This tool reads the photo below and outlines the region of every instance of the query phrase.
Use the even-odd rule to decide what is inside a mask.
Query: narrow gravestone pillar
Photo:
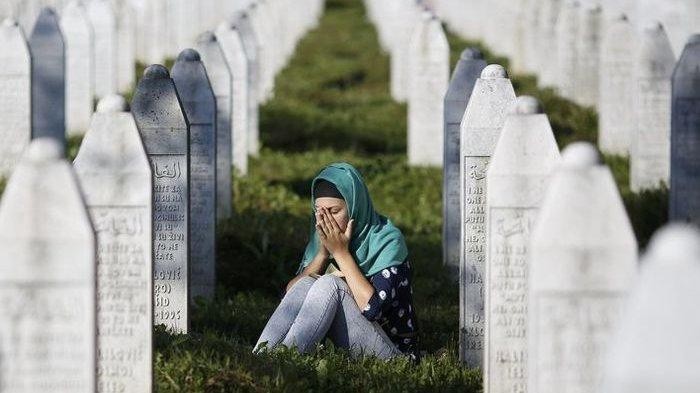
[[[3,338],[0,348],[0,370],[3,392],[95,392],[95,337],[96,304],[95,281],[95,237],[88,213],[70,164],[64,160],[63,145],[52,138],[38,138],[33,141],[11,177],[0,203],[0,313],[0,328]]]
[[[560,162],[559,150],[548,119],[535,98],[525,96],[519,97],[513,110],[506,120],[488,170],[487,227],[485,278],[485,337],[484,392],[525,392],[527,385],[527,282],[528,263],[527,258],[530,235],[553,171]]]
[[[399,22],[398,28],[401,32],[397,34],[399,38],[392,51],[390,61],[391,61],[390,80],[391,97],[398,102],[406,102],[408,98],[408,77],[409,49],[412,33],[419,22],[420,11],[418,5],[411,0],[402,0],[401,14],[397,19]]]
[[[246,57],[248,61],[248,118],[249,131],[248,138],[248,154],[254,156],[258,156],[260,148],[259,123],[258,100],[257,101],[259,86],[259,60],[257,39],[247,12],[238,12],[229,22],[236,25],[240,31]]]
[[[268,43],[269,40],[264,27],[264,22],[260,14],[260,10],[256,2],[251,2],[248,8],[248,13],[251,23],[252,30],[255,35],[257,48],[258,60],[258,70],[257,99],[258,103],[263,103],[265,100],[266,92],[265,88],[268,58],[267,54],[269,50]]]
[[[154,263],[154,324],[163,324],[171,331],[177,333],[186,333],[189,328],[189,317],[188,294],[190,238],[189,233],[189,178],[190,174],[189,149],[189,125],[173,82],[166,68],[160,65],[152,65],[146,69],[143,78],[139,81],[132,103],[132,111],[150,161],[153,177],[153,215],[154,237],[153,241]]]
[[[470,98],[477,79],[486,65],[481,53],[476,49],[471,48],[463,51],[453,73],[451,81],[444,100],[444,149],[443,184],[443,263],[458,277],[460,254],[460,218],[458,213],[460,208],[460,182],[459,178],[460,168],[460,124]]]
[[[634,91],[635,103],[636,130],[633,135],[630,158],[630,184],[633,191],[659,187],[660,183],[669,184],[670,164],[671,83],[673,71],[675,64],[675,59],[670,42],[662,25],[656,23],[644,29],[635,64],[636,91]]]
[[[579,19],[580,5],[577,0],[565,0],[565,3],[561,6],[556,28],[557,46],[556,52],[557,56],[557,87],[561,95],[572,100],[577,94],[575,87],[575,77],[577,70],[578,59],[577,58],[577,40]]]
[[[636,275],[637,245],[632,228],[611,172],[602,162],[594,147],[586,143],[574,143],[566,148],[562,155],[562,164],[552,179],[531,237],[529,260],[528,317],[528,391],[540,393],[571,392],[591,393],[599,392],[602,370],[603,355],[619,316],[621,306]]]
[[[543,0],[538,38],[538,43],[536,44],[537,54],[535,54],[539,81],[541,86],[551,87],[556,85],[558,80],[558,65],[557,28],[562,0]]]
[[[671,147],[670,220],[688,221],[700,226],[700,35],[693,35],[686,45],[673,75],[673,90]]]
[[[127,1],[123,1],[118,5],[117,14],[117,67],[118,91],[123,92],[129,91],[134,87],[135,77],[136,53],[137,38],[136,35],[136,18],[133,6]]]
[[[433,15],[426,12],[421,23],[422,27],[417,28],[413,37],[410,54],[410,73],[408,115],[408,165],[423,166],[434,166],[441,167],[443,163],[443,146],[444,98],[449,81],[449,46],[440,21]]]
[[[248,104],[249,81],[248,74],[248,62],[238,26],[223,21],[218,27],[215,33],[220,45],[231,74],[232,108],[231,134],[232,142],[232,153],[234,167],[238,170],[241,175],[246,175],[248,170],[249,133]]]
[[[197,52],[192,49],[185,49],[179,56],[172,69],[172,78],[178,91],[184,111],[190,124],[190,229],[191,236],[190,285],[190,299],[200,296],[212,299],[215,287],[216,235],[216,135],[216,103],[214,94],[205,69]]]
[[[634,58],[636,39],[635,29],[623,13],[609,22],[602,39],[600,55],[599,96],[599,126],[598,143],[601,150],[606,153],[621,155],[627,155],[629,151],[632,135],[635,129],[634,104]]]
[[[118,48],[117,22],[115,12],[109,0],[91,0],[88,4],[88,14],[94,30],[94,45],[95,89],[96,96],[100,98],[113,94],[117,92],[118,74],[117,52]]]
[[[640,276],[628,301],[609,348],[602,393],[655,393],[659,392],[692,393],[697,391],[700,381],[695,360],[700,358],[700,348],[698,334],[700,330],[700,318],[696,313],[687,311],[696,309],[700,293],[697,284],[700,279],[700,234],[696,227],[674,224],[661,229],[653,238],[643,261]]]
[[[29,45],[33,59],[32,70],[32,117],[33,127],[32,138],[45,137],[52,137],[61,143],[65,143],[65,54],[64,41],[59,25],[58,16],[52,8],[46,7],[41,12],[35,24],[29,40]]]
[[[94,83],[94,44],[93,29],[87,15],[87,11],[81,0],[73,0],[64,8],[61,19],[61,29],[65,38],[66,70],[66,126],[68,135],[82,135],[87,131],[93,111]]]
[[[217,219],[230,219],[232,212],[232,186],[231,177],[233,158],[231,154],[233,150],[232,144],[237,142],[231,140],[232,101],[231,81],[232,76],[217,38],[212,32],[205,32],[197,40],[197,49],[205,66],[210,82],[216,97],[217,121],[216,125],[217,133]]]
[[[2,141],[0,145],[0,176],[7,178],[12,172],[27,145],[31,139],[32,107],[32,75],[31,71],[32,61],[30,51],[21,28],[15,20],[5,19],[0,27],[0,45],[3,49],[0,53],[0,79],[0,137]]]
[[[75,160],[74,165],[97,235],[97,298],[98,388],[98,392],[150,392],[152,388],[153,273],[152,248],[152,178],[150,164],[133,117],[127,110],[126,103],[121,96],[110,96],[101,100]]]
[[[486,225],[487,171],[490,159],[497,142],[508,112],[514,104],[516,98],[512,85],[504,68],[498,65],[489,65],[482,72],[475,85],[461,124],[460,137],[460,201],[461,221],[460,264],[460,359],[470,367],[481,367],[483,358],[484,318],[484,267],[486,251]]]
[[[599,97],[599,71],[600,49],[602,29],[603,13],[602,7],[598,4],[592,4],[581,9],[577,39],[577,73],[571,76],[576,79],[576,91],[575,100],[583,105],[597,108]]]

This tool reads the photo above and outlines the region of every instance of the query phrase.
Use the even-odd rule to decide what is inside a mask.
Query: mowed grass
[[[260,109],[263,148],[259,157],[251,161],[249,176],[234,178],[235,217],[218,225],[217,275],[218,283],[216,298],[210,302],[198,301],[193,309],[191,334],[174,336],[156,327],[154,373],[158,392],[279,392],[324,391],[347,392],[402,392],[406,391],[481,392],[481,375],[464,367],[457,361],[458,291],[453,279],[441,267],[441,169],[410,168],[406,164],[406,106],[393,102],[388,94],[389,59],[379,48],[374,30],[365,18],[361,0],[327,0],[327,11],[317,28],[304,38],[287,68],[277,76],[275,97]],[[372,358],[352,359],[328,342],[307,356],[286,349],[273,354],[251,355],[252,346],[277,303],[282,289],[297,268],[310,228],[310,182],[320,168],[333,161],[347,161],[357,166],[364,176],[377,209],[390,217],[405,233],[414,268],[414,288],[422,345],[427,355],[418,367],[403,360],[384,362]],[[560,148],[575,140],[596,141],[597,127],[596,113],[560,97],[551,89],[538,89],[535,77],[516,75],[511,77],[518,93],[538,96],[551,120]],[[641,245],[666,219],[667,189],[632,194],[627,186],[628,161],[623,157],[606,157],[620,188]],[[494,55],[480,43],[465,41],[449,34],[453,66],[463,48],[477,45],[485,54],[488,61],[508,66],[508,59]],[[68,155],[74,157],[80,144],[80,138],[69,139]],[[139,65],[139,78],[144,65]]]

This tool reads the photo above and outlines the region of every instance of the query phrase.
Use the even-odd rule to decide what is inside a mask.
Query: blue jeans
[[[333,275],[325,275],[317,279],[310,277],[303,277],[292,286],[270,318],[255,346],[254,352],[265,342],[269,350],[280,345],[295,347],[302,353],[308,352],[327,336],[331,339],[336,346],[349,350],[353,356],[370,355],[383,359],[389,359],[402,354],[394,345],[378,323],[369,321],[363,316],[344,280]]]

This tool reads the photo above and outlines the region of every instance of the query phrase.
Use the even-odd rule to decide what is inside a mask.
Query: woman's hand
[[[354,223],[354,219],[349,221],[345,231],[342,231],[335,219],[325,208],[319,208],[316,213],[316,228],[323,247],[334,256],[348,251]]]

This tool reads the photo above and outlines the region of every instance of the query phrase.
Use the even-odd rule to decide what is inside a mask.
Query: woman
[[[314,227],[297,274],[288,284],[286,294],[266,325],[255,347],[256,352],[262,348],[274,348],[280,345],[295,347],[303,354],[327,337],[337,346],[348,349],[354,355],[372,355],[384,359],[406,355],[417,361],[419,356],[415,310],[412,303],[411,268],[407,258],[407,249],[403,235],[390,221],[375,211],[366,186],[357,170],[348,163],[335,163],[324,168],[312,183],[312,206]],[[324,275],[332,260],[338,271]]]

